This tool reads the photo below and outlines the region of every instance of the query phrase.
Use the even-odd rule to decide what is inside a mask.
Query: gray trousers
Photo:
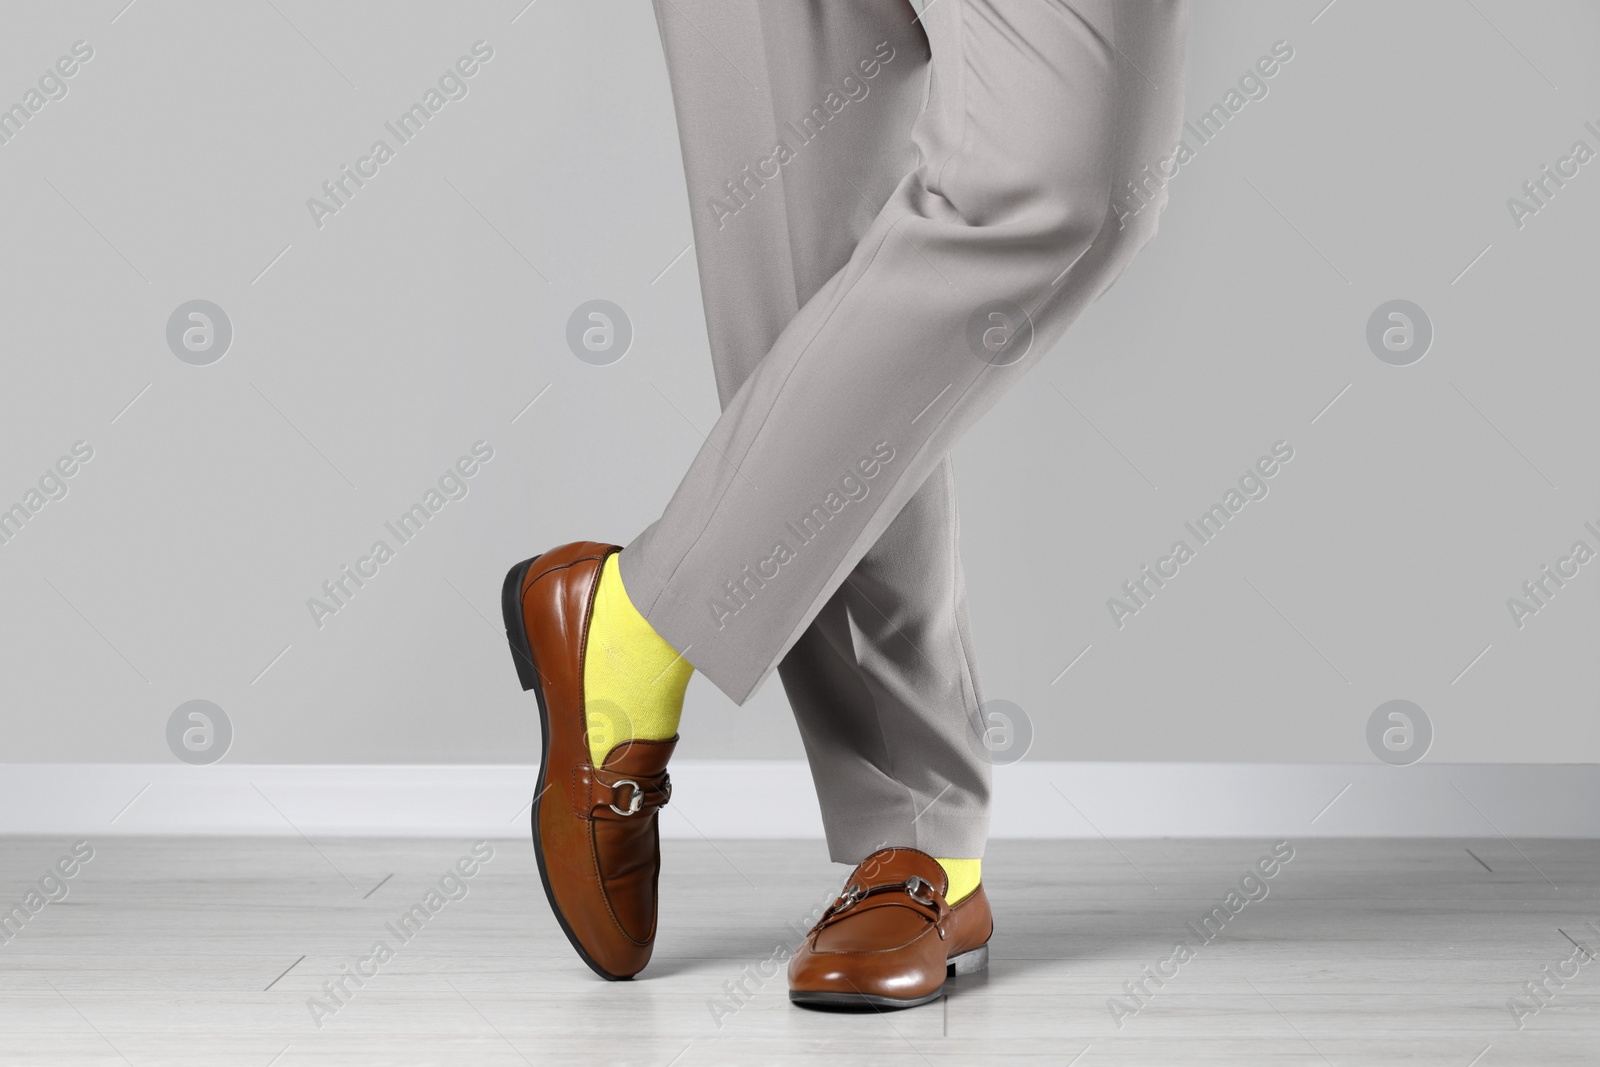
[[[1181,118],[1184,0],[925,0],[916,11],[907,0],[655,0],[682,142],[708,332],[723,412],[660,519],[629,544],[619,560],[631,598],[657,630],[730,698],[742,703],[777,666],[810,757],[833,859],[851,863],[884,844],[913,846],[939,856],[982,856],[988,821],[989,767],[981,741],[980,695],[967,624],[949,451],[958,437],[1042,356],[1154,232]],[[1035,549],[1018,545],[1014,556],[1023,565]]]

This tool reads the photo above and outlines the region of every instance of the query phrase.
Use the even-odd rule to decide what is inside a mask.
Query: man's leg
[[[918,156],[840,270],[803,307],[736,391],[663,515],[622,553],[622,575],[636,605],[658,632],[734,700],[743,701],[819,617],[964,431],[1056,342],[1074,318],[1116,279],[1135,251],[1151,236],[1166,193],[1159,173],[1172,154],[1180,120],[1185,7],[1174,0],[940,0],[921,16],[932,52],[932,94],[912,133]],[[847,109],[829,118],[826,100],[814,114],[819,125],[844,127]],[[727,226],[740,220],[733,196],[722,204]],[[898,755],[910,765],[923,754],[906,750]],[[749,205],[773,189],[756,186]]]
[[[845,264],[901,178],[916,162],[910,131],[927,98],[928,43],[906,0],[851,4],[813,0],[656,0],[677,110],[713,359],[723,403],[731,399],[802,305]],[[980,856],[987,828],[988,765],[969,742],[968,720],[979,702],[959,560],[952,475],[946,460],[928,477],[783,659],[778,669],[807,746],[833,859],[853,864],[889,841],[943,856]],[[780,137],[794,152],[785,163],[772,158]]]

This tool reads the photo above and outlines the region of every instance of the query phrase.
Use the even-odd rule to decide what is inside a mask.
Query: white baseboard
[[[1596,764],[1526,765],[1494,764],[1419,765],[1090,763],[1032,761],[996,769],[993,837],[1005,838],[1272,837],[1600,837],[1600,766]],[[0,834],[101,835],[234,835],[522,837],[526,832],[534,767],[519,765],[334,765],[0,764]],[[823,834],[807,765],[799,761],[679,761],[673,764],[674,796],[661,822],[664,836],[688,838],[815,838]]]

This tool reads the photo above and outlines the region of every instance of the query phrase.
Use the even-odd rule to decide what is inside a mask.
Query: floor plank
[[[944,1001],[902,1013],[834,1016],[788,1004],[781,961],[847,871],[828,862],[821,842],[667,842],[657,957],[637,982],[602,983],[577,961],[546,910],[527,843],[493,842],[493,856],[407,941],[396,935],[399,918],[472,849],[469,840],[108,839],[66,884],[68,896],[36,913],[0,951],[0,1063],[232,1065],[387,1064],[866,1064],[1434,1064],[1593,1063],[1600,1030],[1600,971],[1583,952],[1600,953],[1600,841],[1310,840],[1208,941],[1194,931],[1274,841],[995,842],[984,868],[998,923],[990,972],[953,982]],[[0,838],[0,908],[20,903],[71,842],[42,838]],[[318,1020],[307,1002],[381,939],[395,951],[379,972]],[[1577,955],[1583,965],[1532,1012],[1516,1016],[1508,1002],[1546,974]],[[1171,955],[1179,937],[1191,942],[1194,957],[1136,1001],[1124,988]]]

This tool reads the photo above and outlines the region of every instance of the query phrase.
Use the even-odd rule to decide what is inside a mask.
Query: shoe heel
[[[502,591],[502,613],[509,646],[522,690],[527,691],[535,689],[538,679],[538,673],[531,657],[522,611],[521,600],[522,583],[527,570],[539,557],[535,556],[512,567],[506,576]]]
[[[947,976],[959,976],[972,974],[987,969],[989,961],[989,949],[987,944],[951,958],[947,961]]]

